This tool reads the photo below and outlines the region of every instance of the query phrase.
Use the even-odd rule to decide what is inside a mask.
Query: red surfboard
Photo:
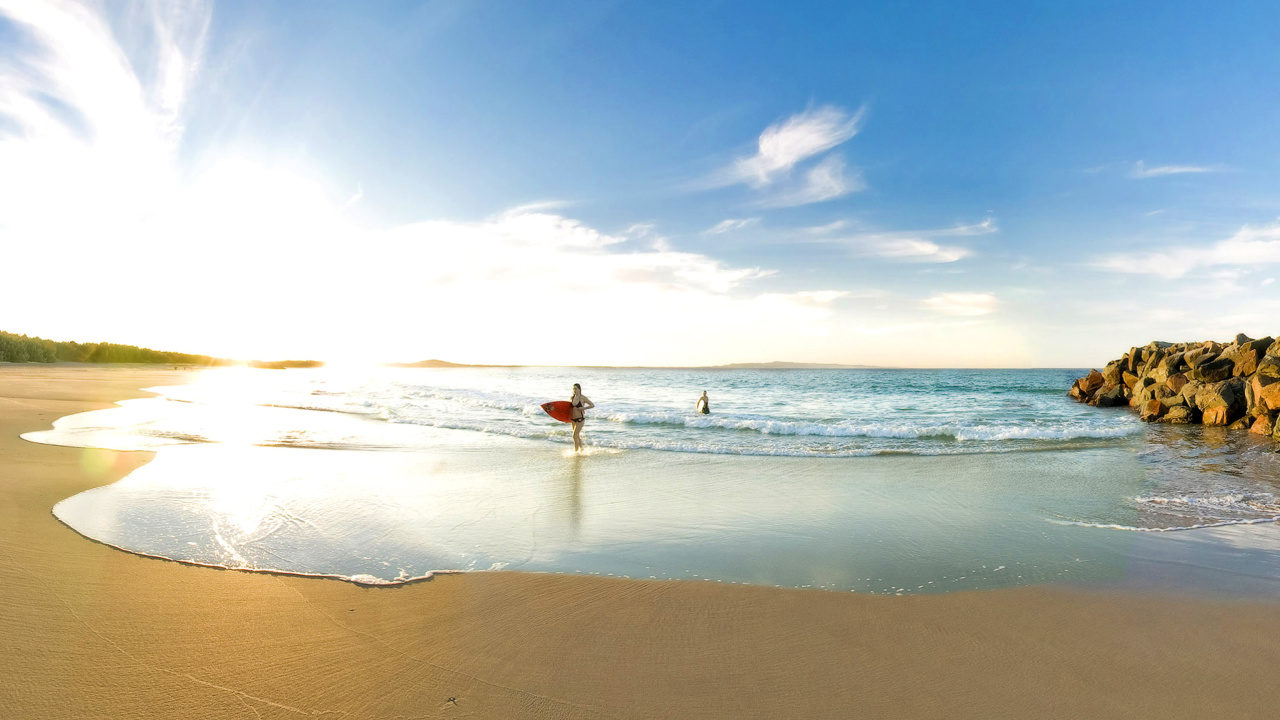
[[[565,423],[570,423],[572,418],[572,407],[570,401],[553,401],[541,405],[542,409],[555,420]]]

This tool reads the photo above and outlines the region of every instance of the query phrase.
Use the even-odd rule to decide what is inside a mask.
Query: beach
[[[198,567],[130,554],[84,538],[51,515],[53,505],[87,489],[115,482],[152,459],[149,452],[114,452],[34,444],[18,435],[47,428],[58,418],[150,395],[141,388],[190,382],[199,372],[123,367],[7,365],[0,367],[0,710],[5,717],[474,717],[511,718],[860,717],[1269,717],[1280,695],[1271,678],[1280,656],[1280,604],[1267,600],[1131,587],[1034,586],[906,597],[691,581],[664,581],[518,572],[458,573],[393,587],[362,587],[350,582]]]

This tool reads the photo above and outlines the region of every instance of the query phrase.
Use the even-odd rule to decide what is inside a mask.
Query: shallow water
[[[120,482],[66,499],[54,509],[59,519],[91,538],[141,553],[219,566],[337,576],[368,583],[398,582],[440,571],[506,569],[684,579],[903,594],[1053,582],[1190,581],[1268,589],[1274,585],[1279,457],[1270,443],[1221,429],[1143,426],[1129,412],[1082,407],[1064,398],[1071,371],[698,371],[524,369],[379,371],[371,376],[326,371],[231,371],[206,373],[193,385],[158,390],[163,396],[61,419],[53,431],[25,436],[40,442],[120,449],[161,448],[156,459]],[[573,455],[564,429],[536,408],[577,377],[598,406],[587,425],[588,454]],[[691,401],[709,389],[714,415],[694,416]]]

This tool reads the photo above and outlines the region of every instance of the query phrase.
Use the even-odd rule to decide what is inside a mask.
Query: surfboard
[[[541,407],[549,416],[558,421],[565,423],[571,423],[572,407],[570,401],[555,401],[542,404]]]

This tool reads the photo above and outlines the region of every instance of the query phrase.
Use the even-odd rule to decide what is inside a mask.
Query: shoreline
[[[152,459],[152,452],[88,451],[21,441],[19,433],[47,429],[56,418],[150,395],[140,388],[189,382],[192,372],[135,368],[12,366],[0,369],[0,628],[0,708],[15,717],[280,717],[336,711],[352,717],[846,717],[866,714],[896,717],[1073,717],[1267,715],[1280,696],[1270,679],[1280,651],[1270,639],[1280,632],[1280,603],[1188,597],[1164,592],[1042,586],[924,596],[892,597],[703,582],[635,580],[503,571],[440,576],[414,583],[377,588],[296,576],[230,571],[142,557],[84,538],[52,516],[52,505],[85,489],[114,482]]]

